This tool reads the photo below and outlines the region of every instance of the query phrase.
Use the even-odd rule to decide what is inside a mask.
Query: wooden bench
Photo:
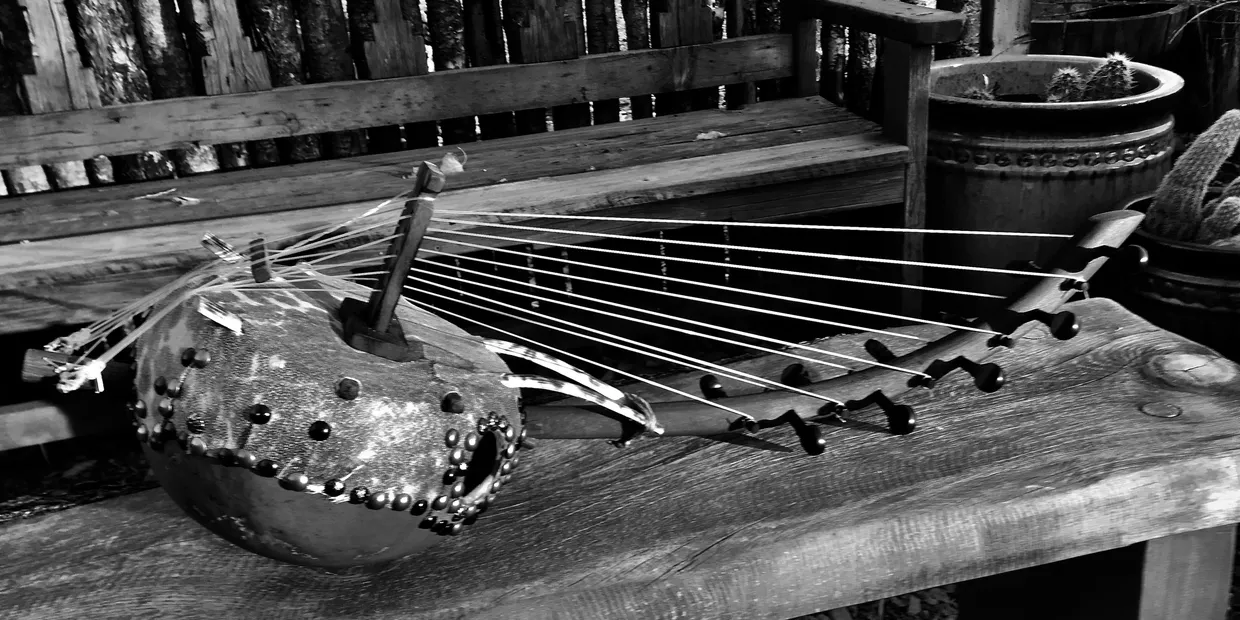
[[[958,581],[962,620],[1001,618],[1223,620],[1227,609],[1235,523],[1240,520],[1240,368],[1203,347],[1149,325],[1106,299],[1073,303],[1086,329],[1074,340],[1058,342],[1041,328],[996,358],[1014,380],[995,394],[981,394],[960,374],[908,401],[919,409],[920,430],[906,437],[871,431],[878,412],[827,431],[828,452],[822,456],[757,451],[698,438],[646,440],[618,450],[598,441],[543,441],[530,451],[499,503],[465,534],[375,574],[335,575],[271,561],[232,546],[192,521],[159,489],[0,526],[0,616],[33,620],[70,617],[119,618],[173,614],[189,618],[768,618],[780,620]],[[758,357],[736,367],[774,377],[787,361]],[[863,356],[862,335],[833,338],[830,349]],[[794,432],[784,427],[760,432],[764,439],[796,447]],[[699,375],[672,377],[671,385],[695,390]],[[909,333],[938,337],[941,328],[919,326]],[[896,354],[917,345],[896,341]]]
[[[0,118],[0,170],[114,155],[424,122],[602,101],[643,93],[662,95],[767,80],[782,80],[797,98],[752,103],[736,110],[707,110],[467,144],[465,172],[451,177],[443,208],[617,214],[690,218],[768,219],[903,203],[902,225],[922,227],[929,66],[933,44],[956,39],[963,29],[960,15],[881,0],[818,0],[785,3],[784,33],[736,37],[708,43],[590,55],[561,61],[482,67],[387,79],[316,84],[211,96],[152,101]],[[408,189],[411,168],[422,159],[437,161],[456,147],[439,147],[145,182],[0,198],[0,335],[83,323],[100,317],[165,282],[208,255],[197,243],[204,230],[243,243],[258,233],[275,235],[339,220],[353,208],[372,204]],[[881,127],[818,97],[815,19],[873,32],[884,38],[885,122]],[[672,34],[710,26],[711,13],[695,0],[669,0],[652,14],[665,42],[688,40]],[[920,240],[911,235],[902,254],[909,259],[921,256]],[[645,224],[625,231],[651,230],[661,225]],[[723,134],[715,139],[695,139],[711,131]]]

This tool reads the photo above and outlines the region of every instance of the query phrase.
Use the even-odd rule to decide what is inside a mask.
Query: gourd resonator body
[[[376,564],[406,556],[470,525],[486,507],[518,463],[517,450],[524,437],[517,391],[500,385],[508,366],[477,339],[438,317],[404,303],[396,309],[409,341],[422,343],[422,358],[400,363],[354,349],[342,339],[338,295],[321,289],[311,292],[274,281],[269,289],[204,291],[179,303],[137,342],[133,415],[153,470],[161,485],[188,514],[225,539],[262,555],[302,565],[337,568]],[[240,319],[240,333],[199,311],[204,304]]]

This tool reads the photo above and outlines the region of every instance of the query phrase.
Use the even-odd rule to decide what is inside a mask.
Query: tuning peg
[[[1001,367],[993,363],[980,364],[962,356],[958,356],[950,361],[934,360],[925,371],[926,376],[915,377],[909,384],[931,388],[938,380],[957,368],[962,369],[973,377],[975,385],[981,392],[992,393],[1000,389],[1006,383],[1006,377]]]
[[[717,377],[713,375],[710,374],[702,376],[699,382],[699,387],[704,397],[711,400],[721,398],[726,398],[727,394]]]
[[[803,364],[799,363],[793,363],[786,367],[781,374],[780,383],[793,387],[799,388],[812,383],[809,373]]]
[[[914,431],[916,425],[914,408],[907,405],[899,405],[890,400],[882,391],[875,391],[863,399],[846,401],[843,405],[850,410],[857,410],[873,404],[878,406],[886,415],[890,433],[898,435],[905,435]]]
[[[866,352],[879,363],[887,363],[895,359],[896,355],[885,345],[881,342],[875,339],[869,339],[863,345]]]
[[[1037,321],[1047,326],[1052,336],[1060,340],[1069,340],[1080,332],[1080,325],[1075,314],[1069,311],[1061,311],[1054,314],[1041,309],[1035,309],[1022,312],[1006,310],[988,321],[993,328],[1004,334],[1010,334],[1020,326],[1030,321]],[[991,340],[994,345],[998,339],[1002,345],[1005,338],[1010,344],[1011,336],[1000,336]]]
[[[271,266],[265,241],[261,236],[251,241],[249,248],[249,253],[251,265],[251,273],[256,283],[264,283],[272,279]]]
[[[807,423],[792,409],[773,421],[777,424],[787,424],[793,428],[803,449],[810,455],[819,455],[825,451],[826,441],[818,427]]]

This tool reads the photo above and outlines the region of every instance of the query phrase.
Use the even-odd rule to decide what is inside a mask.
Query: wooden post
[[[781,31],[780,21],[779,4],[782,0],[755,0],[756,14],[755,24],[757,34],[769,34],[776,33]],[[758,100],[765,101],[781,98],[780,87],[780,80],[765,80],[757,83],[757,92]]]
[[[465,50],[470,67],[477,67],[507,64],[500,0],[465,0]],[[479,116],[480,138],[485,139],[508,137],[516,134],[516,121],[512,111]]]
[[[617,28],[615,0],[586,0],[587,52],[592,54],[620,51]],[[593,102],[593,119],[595,124],[618,122],[620,114],[620,103],[618,98]]]
[[[304,47],[303,53],[305,59],[309,83],[355,80],[355,70],[349,54],[349,43],[347,25],[340,0],[300,0],[295,3],[298,13]],[[350,157],[364,153],[364,132],[359,130],[333,132],[325,138],[324,143],[328,155],[332,157]]]
[[[620,0],[625,23],[626,37],[626,50],[646,49],[650,47],[650,38],[648,21],[649,17],[649,0]],[[632,119],[649,118],[653,116],[653,100],[651,94],[631,94],[630,100]]]
[[[799,0],[783,0],[781,4],[781,24],[783,32],[792,34],[794,38],[794,75],[786,80],[784,91],[792,96],[805,97],[818,93],[816,72],[818,67],[816,21],[804,11],[804,4]]]
[[[133,0],[135,30],[141,49],[152,100],[187,97],[196,95],[192,82],[189,56],[179,23],[179,18],[174,0]],[[215,150],[211,145],[197,145],[165,153],[175,162],[178,175],[185,176],[218,170],[219,164]]]
[[[845,69],[848,55],[847,46],[847,31],[845,27],[823,21],[819,40],[822,51],[821,72],[819,83],[819,94],[829,101],[838,105],[843,105],[845,101],[844,91]]]
[[[980,51],[982,55],[995,55],[1008,54],[1019,55],[1028,53],[1033,6],[1033,0],[982,0],[982,20],[980,38]]]
[[[427,18],[429,38],[436,72],[466,68],[466,59],[464,44],[464,12],[461,0],[427,0]],[[475,116],[441,120],[440,124],[444,143],[453,144],[476,141]]]
[[[1174,618],[1209,620],[1223,620],[1227,619],[1235,555],[1236,527],[1234,524],[1174,535],[1146,542],[1145,547],[1138,620],[1160,620]]]
[[[727,37],[733,38],[754,34],[755,24],[755,9],[754,0],[727,0],[725,9]],[[726,101],[728,109],[736,109],[754,103],[757,99],[756,85],[750,82],[740,84],[728,85],[726,89]]]
[[[930,69],[934,49],[927,45],[912,45],[887,38],[884,42],[885,88],[884,133],[890,138],[908,146],[910,159],[906,166],[903,223],[904,228],[924,228],[926,223],[925,202],[925,176],[929,127],[928,120],[930,85]],[[917,234],[904,235],[903,259],[911,261],[922,261],[924,254],[924,236]],[[913,290],[908,290],[902,294],[902,307],[905,314],[916,317],[921,311],[921,294]],[[904,266],[901,281],[908,284],[920,284],[923,277],[921,267]]]

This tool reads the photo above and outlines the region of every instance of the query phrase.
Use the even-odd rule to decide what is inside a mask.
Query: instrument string
[[[418,300],[405,297],[408,301],[438,314],[469,322],[512,338],[526,342],[534,346],[564,357],[570,358],[596,366],[602,369],[684,397],[739,416],[744,419],[753,420],[751,416],[735,409],[722,405],[701,397],[678,389],[665,384],[588,358],[506,330],[473,318]],[[473,307],[520,320],[513,315],[496,310],[484,308],[479,305],[469,304]],[[419,293],[448,299],[452,298],[433,292],[411,289]],[[457,303],[466,303],[459,300],[451,300]]]
[[[799,360],[847,370],[843,365],[797,354],[725,338],[612,312],[505,288],[441,274],[419,270],[423,273],[430,273],[439,277],[507,293],[514,293],[542,301],[644,324],[654,327],[775,354]],[[744,337],[774,343],[786,347],[803,349],[826,355],[869,365],[873,365],[916,376],[929,376],[922,372],[860,358],[726,327],[592,297],[536,285],[528,285],[536,288],[659,317],[734,334]],[[478,275],[484,275],[514,282],[505,278],[471,270],[463,270]]]
[[[515,212],[495,212],[446,209],[444,214],[497,218],[505,218],[509,217],[522,218],[578,220],[679,225],[712,225],[728,227],[754,227],[778,229],[789,229],[854,232],[875,232],[911,234],[941,234],[1048,238],[1072,238],[1069,234],[1030,232],[936,229],[807,224],[719,220],[710,220],[600,216],[569,214],[550,214]],[[468,223],[491,225],[491,220]]]
[[[794,314],[752,306],[681,294],[665,290],[653,289],[581,276],[576,274],[562,273],[527,266],[526,270],[586,282],[621,288],[647,293],[651,293],[691,301],[795,319],[865,332],[873,332],[906,339],[925,340],[916,336],[878,329],[873,329],[850,324]],[[454,258],[501,266],[509,266],[495,261],[464,255],[459,255]],[[492,274],[477,272],[470,272],[493,278],[510,281],[510,279]],[[434,250],[423,250],[431,254],[453,256],[447,253]],[[571,290],[547,289],[568,294],[573,294]],[[440,264],[427,259],[420,258],[416,260],[432,264]],[[663,279],[669,278],[652,274],[641,274]]]
[[[825,274],[804,272],[736,263],[729,263],[675,256],[656,256],[644,253],[546,241],[539,241],[538,245],[588,251],[646,259],[655,259],[775,274],[854,283],[938,293],[959,295],[991,299],[1005,299],[1001,295],[900,283],[854,278]],[[528,244],[530,240],[517,238],[464,231],[457,231],[430,227],[427,232],[460,235],[520,244]],[[460,243],[456,241],[426,235],[423,239],[451,243]]]
[[[997,331],[897,314],[872,310],[851,306],[830,303],[706,282],[653,274],[640,271],[549,256],[538,256],[538,258],[564,264],[610,271],[627,275],[658,279],[684,284],[693,285],[735,293],[739,293],[838,310],[866,314],[903,321],[940,326],[965,331],[970,331],[992,335],[1003,335]],[[528,256],[525,252],[504,248],[497,248],[466,242],[427,236],[426,240],[521,256]],[[449,253],[424,248],[420,250],[432,254],[449,255]],[[517,267],[494,261],[486,261],[496,265],[517,269]],[[566,269],[562,276],[572,278]],[[454,255],[463,258],[470,258],[465,255]],[[873,331],[867,327],[861,331]],[[907,338],[912,336],[902,335]]]
[[[1058,274],[1045,272],[918,261],[814,252],[798,250],[730,245],[710,242],[669,239],[661,237],[656,239],[641,236],[574,230],[496,223],[487,223],[485,226],[526,231],[576,235],[612,239],[730,250],[757,252],[809,258],[816,258],[945,269],[1054,279],[1081,280],[1078,276],[1067,274]],[[431,221],[450,224],[478,224],[465,220],[437,217]]]
[[[703,372],[719,374],[729,378],[760,387],[764,386],[796,393],[816,399],[842,405],[838,400],[703,360],[692,356],[664,349],[552,316],[542,317],[550,320],[618,340],[618,342],[547,324],[527,317],[508,314],[471,302],[442,295],[435,295],[447,300],[503,315],[510,318],[546,328],[554,329],[570,335],[692,368]],[[483,296],[455,289],[445,284],[413,277],[413,280],[472,297],[503,307],[537,315],[536,311],[490,299]],[[423,294],[431,292],[406,285],[404,289],[417,294]],[[633,346],[624,345],[620,342],[629,343]]]

